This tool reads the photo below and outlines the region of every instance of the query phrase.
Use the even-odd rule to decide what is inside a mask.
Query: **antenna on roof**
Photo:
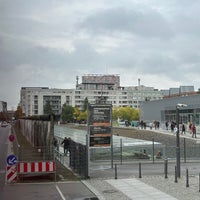
[[[78,86],[79,77],[77,76],[76,76],[76,89]]]

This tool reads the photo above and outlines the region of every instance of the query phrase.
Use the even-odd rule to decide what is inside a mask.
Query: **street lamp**
[[[179,109],[183,107],[187,107],[187,105],[185,104],[178,103],[176,106],[176,123],[177,127],[176,140],[176,163],[177,173],[177,177],[180,178],[180,142],[179,127]]]

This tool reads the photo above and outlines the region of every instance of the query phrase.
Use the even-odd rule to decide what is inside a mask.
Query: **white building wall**
[[[145,97],[150,97],[150,100],[156,99],[160,99],[163,97],[159,91],[156,91],[151,87],[140,86],[142,87],[138,91],[138,87],[124,87],[120,89],[114,90],[93,90],[71,89],[50,89],[46,87],[44,88],[37,87],[35,88],[25,88],[21,89],[21,103],[23,111],[26,115],[35,115],[36,106],[38,106],[37,114],[42,116],[44,104],[43,99],[44,96],[60,96],[61,102],[61,109],[63,105],[67,100],[67,105],[78,106],[81,110],[85,99],[87,96],[89,103],[96,103],[97,99],[102,96],[107,98],[107,102],[117,107],[132,106],[130,107],[138,108],[140,102],[145,101]],[[37,105],[35,105],[36,101],[34,101],[34,96],[36,95],[38,96],[37,101]]]

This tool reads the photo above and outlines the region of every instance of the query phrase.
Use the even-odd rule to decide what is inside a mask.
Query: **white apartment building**
[[[100,101],[104,103],[112,104],[114,108],[115,107],[123,107],[128,106],[136,108],[139,108],[140,103],[143,101],[149,101],[153,100],[162,99],[163,97],[162,93],[158,90],[151,87],[146,87],[142,85],[126,87],[120,87],[120,75],[90,75],[86,75],[82,76],[82,83],[79,85],[77,76],[76,83],[76,89],[50,89],[47,87],[22,87],[20,94],[20,104],[22,108],[23,113],[27,116],[38,115],[43,115],[44,104],[49,100],[53,111],[56,116],[61,114],[63,104],[74,106],[77,106],[81,110],[83,106],[86,97],[90,103],[97,103]]]

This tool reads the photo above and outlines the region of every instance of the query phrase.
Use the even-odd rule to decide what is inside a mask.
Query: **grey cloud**
[[[166,38],[170,37],[174,34],[173,33],[167,21],[163,17],[161,14],[154,10],[150,10],[144,11],[133,9],[128,9],[120,7],[119,8],[107,9],[102,11],[98,11],[94,14],[89,16],[82,22],[80,24],[81,27],[87,29],[96,33],[96,34],[103,32],[121,31],[128,32],[142,36],[147,37],[155,37]]]
[[[199,36],[199,10],[200,4],[196,1],[172,1],[160,0],[138,1],[135,5],[135,1],[123,0],[117,2],[111,1],[102,0],[99,7],[91,0],[86,1],[87,7],[81,0],[56,0],[58,1],[40,0],[30,1],[24,0],[16,0],[13,4],[13,0],[0,1],[0,81],[1,85],[6,85],[5,89],[1,88],[0,92],[4,101],[8,90],[11,91],[7,97],[9,99],[8,103],[13,102],[17,103],[20,87],[25,86],[44,86],[66,88],[71,88],[75,86],[75,76],[81,76],[86,73],[92,74],[100,74],[108,72],[123,75],[126,82],[131,83],[130,79],[137,80],[137,76],[153,77],[155,82],[160,81],[158,87],[167,88],[166,84],[171,82],[183,85],[187,83],[191,86],[194,82],[193,76],[197,76],[200,71],[199,65],[200,61],[199,50],[200,43]],[[58,14],[62,5],[70,5],[70,11],[63,9],[61,15]],[[148,86],[152,86],[153,81],[147,80]],[[160,77],[167,77],[164,81],[160,80]],[[6,82],[9,75],[10,83]],[[105,50],[100,53],[99,49]],[[121,82],[122,86],[127,83]],[[68,48],[73,50],[68,52]],[[54,15],[56,12],[59,16]],[[74,24],[78,19],[78,23]]]

